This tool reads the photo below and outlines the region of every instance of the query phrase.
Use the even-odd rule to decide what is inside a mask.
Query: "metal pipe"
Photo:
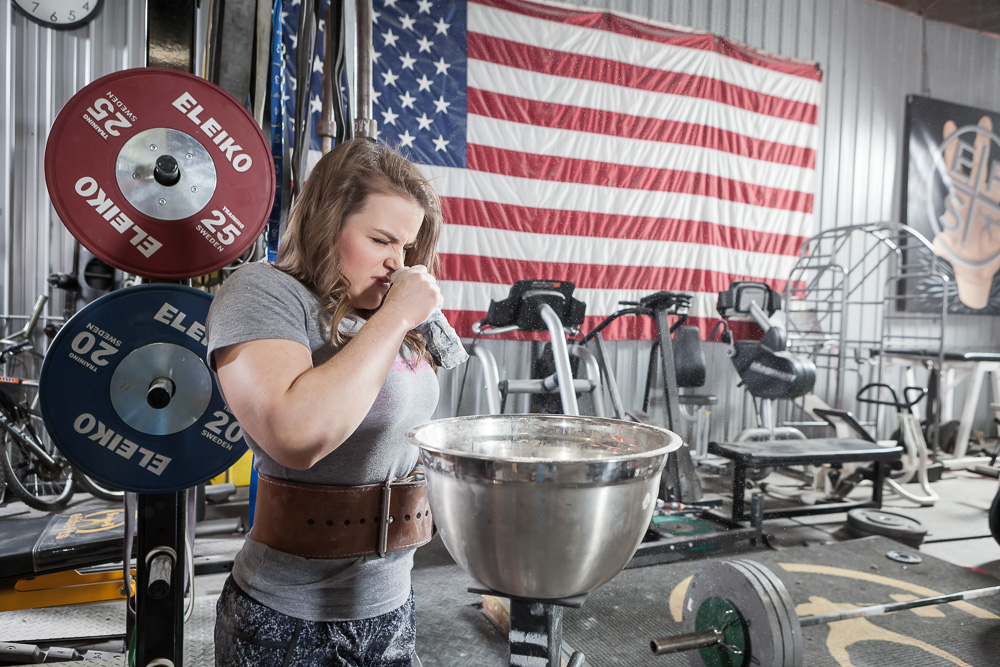
[[[574,385],[572,371],[569,360],[568,349],[564,329],[560,318],[551,306],[544,302],[538,305],[539,314],[549,330],[556,373],[559,383],[559,390],[564,414],[572,416],[580,416]]]
[[[361,137],[377,138],[377,123],[372,117],[372,93],[373,87],[371,54],[372,50],[372,0],[356,0],[357,44],[357,115],[354,121],[354,136]]]
[[[713,627],[708,630],[658,638],[650,640],[650,648],[655,655],[662,655],[716,646],[722,643],[723,633],[719,630]]]
[[[593,337],[595,344],[596,356],[599,366],[604,374],[605,382],[608,388],[615,419],[625,419],[625,412],[614,372],[610,365],[607,352],[603,338],[598,331]]]
[[[489,414],[498,415],[501,413],[501,399],[499,389],[499,373],[497,364],[494,356],[491,352],[480,345],[472,345],[472,351],[475,357],[480,361],[483,371],[486,395],[487,409]]]
[[[607,416],[603,398],[603,389],[601,380],[602,376],[601,369],[596,357],[589,349],[581,345],[575,344],[569,348],[570,354],[579,358],[586,371],[588,380],[592,386],[590,393],[595,415],[603,418]]]

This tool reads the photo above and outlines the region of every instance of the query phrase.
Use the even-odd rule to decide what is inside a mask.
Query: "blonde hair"
[[[356,138],[342,143],[321,158],[306,181],[280,240],[276,266],[301,282],[318,296],[322,305],[320,317],[330,317],[330,341],[341,346],[349,338],[338,328],[345,317],[354,313],[366,319],[376,312],[354,309],[346,296],[348,286],[341,265],[339,242],[347,219],[362,209],[368,197],[374,194],[396,195],[412,200],[424,210],[423,220],[413,247],[405,256],[406,266],[425,265],[432,274],[437,270],[437,244],[442,224],[441,202],[427,180],[411,162],[389,147],[366,138]],[[403,342],[418,358],[426,356],[424,340],[416,331],[410,331]]]

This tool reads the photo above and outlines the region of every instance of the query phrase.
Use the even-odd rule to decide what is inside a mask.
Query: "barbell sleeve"
[[[662,655],[687,651],[721,645],[724,633],[714,627],[707,630],[657,638],[650,641],[650,648],[655,655]]]

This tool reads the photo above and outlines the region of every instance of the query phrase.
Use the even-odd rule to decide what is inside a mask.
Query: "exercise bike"
[[[780,399],[794,399],[812,391],[816,377],[816,366],[812,361],[787,352],[786,335],[780,295],[764,283],[749,281],[733,281],[727,291],[718,293],[717,311],[722,319],[713,329],[710,339],[718,338],[728,346],[727,353],[740,378],[740,383],[752,397],[757,408],[758,426],[741,430],[735,442],[792,439],[806,439],[806,435],[797,428],[777,425],[776,401]],[[756,322],[764,332],[760,340],[736,340],[731,323],[738,322]]]
[[[609,315],[582,338],[580,344],[594,343],[605,383],[608,388],[616,418],[648,423],[655,423],[648,412],[658,364],[663,378],[666,428],[678,431],[682,420],[692,424],[692,447],[687,444],[669,455],[662,479],[660,497],[667,501],[694,503],[702,501],[702,488],[692,457],[707,453],[710,407],[718,401],[716,396],[692,392],[706,383],[706,361],[697,327],[686,325],[692,298],[690,293],[659,291],[643,297],[638,301],[619,301],[622,308]],[[656,335],[651,346],[641,410],[627,410],[623,405],[614,376],[608,364],[601,332],[618,319],[627,316],[650,317],[653,321]]]

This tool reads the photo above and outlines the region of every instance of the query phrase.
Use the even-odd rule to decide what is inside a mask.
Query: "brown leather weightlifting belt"
[[[381,484],[354,486],[329,486],[288,481],[259,474],[252,536],[254,540],[284,552],[310,558],[344,558],[412,549],[427,543],[433,535],[433,525],[424,479],[415,480],[412,474],[406,478]]]

